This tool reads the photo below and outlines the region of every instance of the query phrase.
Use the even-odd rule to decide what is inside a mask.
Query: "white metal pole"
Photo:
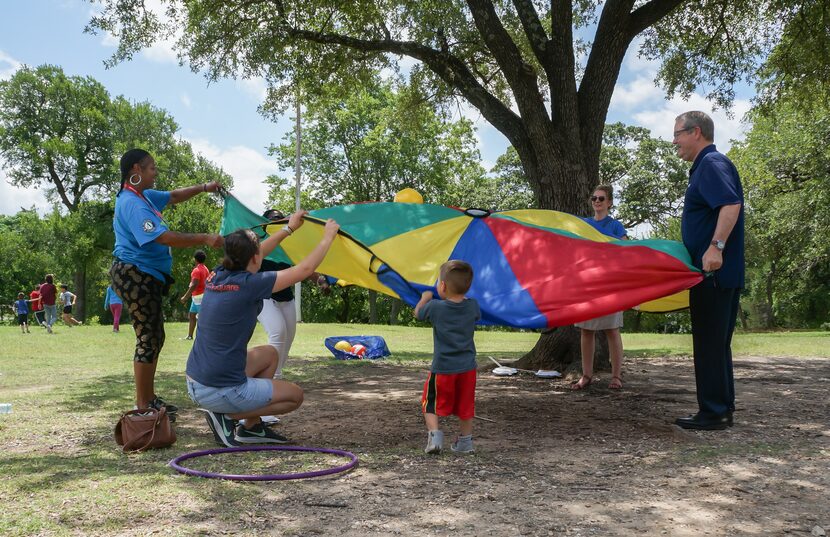
[[[295,126],[295,136],[296,140],[295,155],[295,210],[300,210],[301,206],[300,195],[301,185],[301,115],[300,93],[299,88],[296,93],[295,106],[296,119]],[[302,323],[301,306],[301,282],[295,283],[295,304],[297,321]]]

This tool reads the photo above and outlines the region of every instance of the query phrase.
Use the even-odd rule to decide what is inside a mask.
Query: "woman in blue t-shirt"
[[[286,438],[263,425],[261,416],[287,414],[302,405],[303,392],[299,385],[273,378],[279,362],[278,352],[273,345],[263,345],[247,349],[265,298],[310,276],[323,260],[340,228],[333,219],[326,223],[323,238],[307,257],[292,267],[277,271],[259,272],[263,260],[282,241],[302,225],[305,211],[298,211],[291,216],[287,224],[260,243],[258,237],[249,229],[238,230],[225,237],[223,263],[208,278],[200,309],[199,332],[188,359],[186,369],[188,394],[206,413],[207,422],[217,442],[228,447],[245,443],[286,443]],[[245,421],[237,427],[238,420]]]
[[[181,203],[201,193],[218,191],[219,185],[214,182],[168,191],[154,190],[157,171],[153,156],[141,149],[131,149],[123,155],[120,162],[121,188],[116,198],[113,225],[115,236],[114,261],[110,270],[113,291],[123,300],[130,315],[136,335],[136,344],[133,367],[136,384],[136,409],[166,407],[169,414],[174,414],[177,408],[158,397],[154,391],[154,378],[158,357],[165,339],[162,311],[162,296],[166,295],[171,283],[172,257],[170,247],[188,247],[204,245],[220,248],[224,240],[219,234],[195,234],[170,231],[160,212],[169,204]]]
[[[609,388],[614,389],[622,389],[621,372],[623,350],[620,329],[623,325],[623,312],[617,312],[612,314],[575,324],[581,331],[581,343],[582,375],[580,379],[571,385],[572,389],[579,390],[587,388],[593,381],[593,362],[595,346],[595,331],[601,330],[605,332],[608,343],[612,372]],[[595,188],[590,199],[594,213],[593,217],[582,218],[583,220],[605,235],[620,239],[627,239],[627,233],[623,225],[608,214],[613,202],[613,188],[608,185],[600,185]]]

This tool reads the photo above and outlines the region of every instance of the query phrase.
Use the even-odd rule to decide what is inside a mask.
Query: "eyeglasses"
[[[607,199],[603,196],[591,196],[590,199],[593,202],[598,202],[596,201],[603,202]]]
[[[689,132],[695,129],[697,127],[687,127],[673,132],[673,135],[675,139],[681,134],[685,132]]]

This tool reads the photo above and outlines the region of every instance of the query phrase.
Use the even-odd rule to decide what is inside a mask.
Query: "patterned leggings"
[[[162,297],[163,283],[152,276],[141,271],[134,265],[116,260],[110,270],[113,290],[123,301],[131,317],[136,336],[135,362],[152,363],[156,361],[164,344],[165,338],[162,310]]]

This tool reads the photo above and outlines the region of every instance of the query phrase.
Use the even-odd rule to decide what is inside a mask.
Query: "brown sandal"
[[[586,375],[582,375],[578,381],[572,383],[570,387],[571,389],[576,391],[586,389],[593,383],[593,377]],[[582,381],[585,380],[585,382]]]
[[[621,378],[616,376],[613,376],[608,386],[609,389],[622,389],[623,386]]]

